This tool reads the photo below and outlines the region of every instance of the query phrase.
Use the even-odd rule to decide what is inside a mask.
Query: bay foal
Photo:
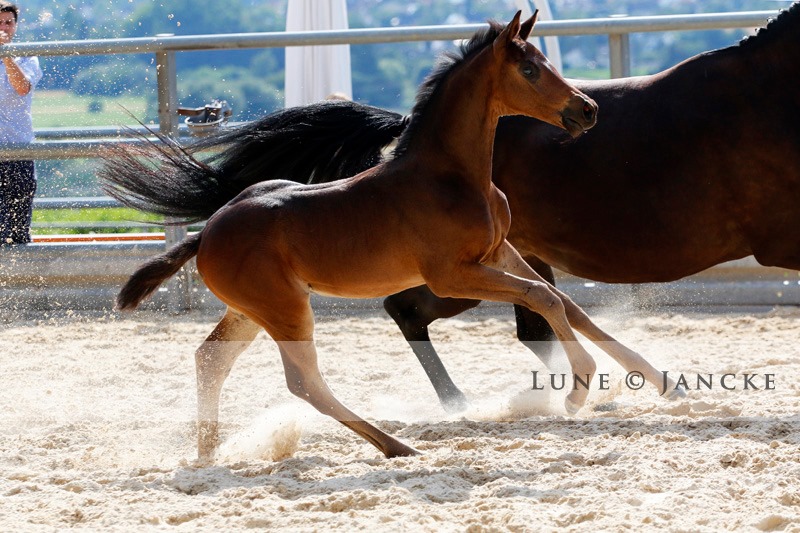
[[[195,215],[214,210],[204,229],[137,269],[118,297],[119,309],[134,308],[194,255],[206,286],[228,306],[228,311],[196,354],[198,394],[198,458],[210,461],[218,444],[218,413],[221,388],[236,359],[263,327],[278,345],[290,391],[358,433],[388,457],[411,455],[418,452],[358,417],[335,398],[320,373],[313,339],[314,319],[309,301],[311,293],[357,298],[388,295],[425,283],[439,296],[493,300],[519,304],[544,315],[563,344],[575,375],[592,377],[596,364],[576,339],[570,323],[628,368],[641,370],[656,385],[661,375],[640,357],[597,328],[576,305],[533,272],[506,239],[511,219],[506,196],[491,183],[492,148],[499,116],[518,114],[536,117],[578,135],[596,123],[595,103],[565,82],[538,50],[526,42],[536,16],[521,24],[519,12],[505,28],[495,24],[473,37],[458,56],[432,74],[422,87],[408,127],[398,145],[396,158],[349,179],[314,186],[285,181],[267,181],[250,187],[223,206],[224,194],[199,194],[222,186],[212,170],[173,144],[159,147],[162,161],[172,162],[163,172],[184,173],[201,183],[189,191],[163,191],[165,184],[128,154],[119,154],[103,174],[110,192],[124,202],[158,212],[169,212],[173,207],[184,215],[193,215],[186,205],[198,205]],[[580,387],[567,396],[567,409],[572,413],[583,405],[589,390]]]

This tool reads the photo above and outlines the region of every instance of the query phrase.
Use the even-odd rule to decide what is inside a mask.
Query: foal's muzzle
[[[590,98],[576,95],[572,97],[569,103],[562,113],[562,124],[567,131],[573,138],[579,136],[596,124],[598,108],[597,104]]]

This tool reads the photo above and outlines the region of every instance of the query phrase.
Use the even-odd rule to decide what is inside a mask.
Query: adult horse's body
[[[210,459],[217,445],[219,390],[237,357],[262,328],[278,343],[290,391],[349,427],[390,457],[413,454],[417,451],[372,426],[337,401],[319,372],[313,339],[314,317],[308,300],[312,292],[351,297],[383,296],[426,282],[437,295],[493,299],[526,306],[544,315],[563,344],[574,373],[588,381],[596,370],[593,360],[577,340],[570,326],[585,334],[629,370],[639,370],[657,387],[661,376],[651,365],[595,326],[575,304],[536,275],[505,239],[511,221],[505,196],[491,183],[492,145],[499,116],[524,113],[545,120],[578,135],[595,123],[596,105],[565,82],[533,46],[525,42],[536,17],[520,25],[519,13],[505,29],[495,24],[472,39],[460,57],[430,77],[421,92],[395,159],[348,179],[326,184],[304,185],[287,181],[267,181],[248,188],[228,202],[224,175],[194,159],[176,145],[156,146],[156,155],[167,167],[157,170],[136,160],[136,149],[120,148],[103,173],[111,193],[126,203],[152,211],[198,218],[213,212],[204,229],[139,268],[119,293],[119,308],[132,309],[196,254],[198,268],[208,287],[230,308],[196,355],[198,383],[198,451],[201,459]],[[576,411],[586,400],[588,385],[568,393],[567,409]]]
[[[800,94],[795,88],[800,81],[800,4],[796,4],[757,35],[728,48],[702,54],[664,72],[650,76],[615,80],[574,82],[580,89],[594,97],[603,111],[603,120],[588,134],[569,142],[547,125],[530,119],[505,118],[496,136],[493,180],[508,196],[515,222],[509,237],[524,255],[538,258],[550,265],[579,276],[611,283],[665,282],[675,280],[728,260],[754,255],[761,264],[800,269],[800,244],[796,233],[800,223]],[[521,153],[536,160],[536,168],[520,168]]]
[[[493,182],[506,193],[513,217],[509,240],[542,276],[553,282],[551,265],[569,273],[600,281],[620,283],[665,282],[686,276],[725,261],[752,255],[762,264],[800,270],[800,121],[800,3],[795,3],[757,34],[731,47],[699,55],[665,71],[651,76],[602,81],[578,81],[574,84],[597,101],[603,114],[596,127],[581,138],[570,139],[558,129],[533,119],[512,116],[501,120],[496,133]],[[242,167],[240,187],[273,169],[296,181],[337,179],[336,168],[323,168],[326,155],[336,151],[336,165],[347,156],[355,163],[365,163],[389,134],[403,129],[402,115],[355,104],[304,121],[295,133],[311,148],[294,155],[303,165],[285,169],[289,158],[265,157],[263,148],[274,140],[253,134],[252,153],[230,158],[228,165]],[[464,396],[453,383],[430,343],[427,326],[436,319],[455,315],[477,305],[477,301],[438,298],[424,285],[387,298],[384,305],[410,342],[446,409],[464,406]],[[517,305],[518,337],[548,364],[552,333],[540,316]],[[205,144],[212,147],[228,139],[222,136]],[[373,146],[361,145],[353,139],[371,139]],[[256,122],[250,133],[265,126]]]

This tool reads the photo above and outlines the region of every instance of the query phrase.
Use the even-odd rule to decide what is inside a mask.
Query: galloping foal
[[[422,86],[409,126],[400,141],[394,158],[350,179],[310,186],[286,181],[267,181],[250,187],[233,199],[226,198],[224,188],[211,169],[172,143],[157,147],[169,173],[192,177],[185,190],[167,191],[131,152],[118,152],[102,174],[108,191],[123,202],[157,212],[175,211],[196,216],[215,210],[203,230],[138,268],[117,297],[119,309],[133,309],[195,254],[198,269],[209,289],[229,306],[225,315],[196,354],[198,394],[198,451],[200,460],[211,460],[218,443],[218,412],[221,387],[237,357],[263,327],[278,345],[290,391],[358,433],[389,457],[411,455],[418,452],[358,417],[335,398],[319,372],[313,339],[314,317],[309,303],[310,293],[360,298],[383,296],[425,283],[439,296],[494,300],[524,305],[546,317],[564,346],[575,375],[593,377],[596,364],[576,339],[570,324],[595,342],[629,370],[637,369],[658,386],[661,376],[649,363],[596,327],[579,307],[532,271],[505,239],[511,220],[506,198],[491,182],[493,138],[499,116],[522,114],[542,119],[578,135],[596,123],[595,103],[565,82],[538,50],[526,41],[537,15],[521,24],[519,12],[505,28],[492,22],[488,31],[478,32],[452,61],[436,70]],[[567,395],[567,409],[573,413],[584,404],[588,391],[580,387]]]

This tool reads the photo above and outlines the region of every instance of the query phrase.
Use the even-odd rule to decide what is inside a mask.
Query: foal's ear
[[[504,47],[507,45],[512,43],[515,38],[519,35],[520,29],[520,24],[521,10],[516,12],[516,14],[512,20],[497,37],[492,45],[497,52],[498,47]]]
[[[537,20],[538,16],[538,8],[530,18],[521,24],[519,32],[519,38],[526,42]]]

